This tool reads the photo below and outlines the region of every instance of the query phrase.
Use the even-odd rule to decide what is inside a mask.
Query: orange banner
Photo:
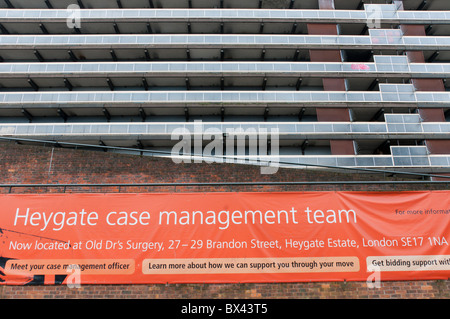
[[[32,284],[213,283],[324,281],[419,280],[432,279],[446,279],[450,277],[450,191],[421,192],[314,192],[252,193],[74,194],[0,195],[2,210],[0,217],[0,283],[13,285]]]

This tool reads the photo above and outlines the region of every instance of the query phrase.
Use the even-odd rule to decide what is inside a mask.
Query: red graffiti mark
[[[351,68],[354,70],[368,70],[371,68],[368,65],[364,64],[360,64],[354,63],[356,64],[352,64]]]

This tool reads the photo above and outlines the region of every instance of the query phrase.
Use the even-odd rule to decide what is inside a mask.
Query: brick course
[[[0,184],[16,183],[20,184],[101,183],[157,183],[180,182],[235,182],[302,181],[399,180],[398,177],[380,176],[358,173],[346,174],[321,170],[281,169],[275,175],[261,175],[259,167],[242,165],[200,164],[175,164],[170,160],[102,152],[36,146],[20,145],[13,143],[0,143]],[[311,298],[331,299],[342,298],[357,299],[427,298],[438,299],[448,299],[450,295],[450,280],[438,280],[436,281],[403,281],[381,282],[381,288],[369,289],[365,282],[276,283],[232,284],[181,284],[159,285],[86,285],[76,289],[71,289],[66,286],[0,286],[0,299],[66,299],[109,298],[128,299],[151,298]],[[139,187],[67,188],[65,192],[140,192],[255,191],[354,191],[429,190],[448,189],[448,185],[408,184],[394,185],[390,184],[376,185],[372,184],[342,185],[320,184],[322,185],[268,186],[233,186],[209,187],[183,186]],[[50,192],[59,193],[64,191],[63,187],[51,188],[0,188],[1,193],[41,193]]]

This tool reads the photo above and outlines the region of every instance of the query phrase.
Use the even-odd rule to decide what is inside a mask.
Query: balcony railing
[[[373,18],[376,11],[376,17],[380,22],[388,24],[448,24],[450,20],[450,11],[397,11],[394,5],[379,4],[377,5],[366,5],[364,10],[304,10],[238,9],[145,9],[87,9],[81,10],[77,13],[82,21],[89,22],[184,22],[188,20],[192,22],[209,22],[213,21],[234,22],[302,22],[333,23],[365,23]],[[53,22],[58,23],[65,22],[74,13],[70,10],[56,9],[23,9],[19,10],[11,9],[1,9],[0,14],[0,22]]]
[[[220,105],[243,106],[291,105],[297,107],[311,105],[318,107],[325,106],[341,106],[364,105],[365,107],[396,106],[442,107],[447,105],[450,98],[450,92],[415,92],[413,85],[405,84],[380,84],[380,91],[254,91],[111,91],[58,91],[48,92],[44,91],[34,92],[0,92],[0,108],[35,107],[42,107],[57,108],[67,106],[83,106],[87,107],[98,106],[140,106],[144,105],[157,106],[189,106],[208,107]]]
[[[132,35],[112,34],[98,35],[94,34],[86,35],[75,34],[69,35],[0,35],[0,49],[66,49],[115,49],[124,48],[128,49],[161,48],[177,48],[181,49],[196,48],[210,48],[223,49],[227,48],[266,49],[360,49],[431,50],[450,50],[450,36],[435,37],[431,36],[404,36],[399,29],[376,30],[371,28],[369,36],[335,35],[283,35],[261,34],[254,35],[222,34],[156,34],[148,35],[138,34]]]
[[[419,114],[385,114],[386,122],[380,122],[258,122],[172,122],[168,123],[162,122],[154,122],[132,123],[128,122],[110,123],[38,123],[28,124],[4,123],[0,124],[0,134],[4,136],[39,137],[45,136],[53,138],[60,138],[101,137],[105,138],[119,136],[125,139],[138,137],[170,139],[172,133],[176,130],[205,134],[205,132],[223,134],[229,131],[236,132],[243,136],[250,135],[256,135],[262,132],[270,133],[275,130],[282,138],[325,139],[353,139],[357,138],[372,139],[400,139],[404,138],[429,139],[438,139],[447,138],[450,133],[450,122],[421,122]]]
[[[375,62],[365,63],[337,62],[273,62],[269,61],[263,62],[242,62],[234,61],[218,62],[199,62],[195,61],[189,62],[80,62],[74,63],[68,62],[60,63],[56,62],[48,63],[0,63],[0,78],[41,77],[118,77],[125,76],[140,77],[145,76],[178,77],[193,76],[197,77],[216,76],[265,76],[288,77],[364,77],[373,76],[419,78],[445,78],[450,72],[450,63],[409,63],[407,56],[374,56]]]

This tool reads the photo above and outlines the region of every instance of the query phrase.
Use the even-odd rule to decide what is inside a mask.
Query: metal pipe
[[[376,184],[382,185],[397,184],[449,184],[450,181],[433,181],[421,180],[413,181],[410,180],[406,181],[306,181],[284,182],[197,182],[187,183],[183,182],[155,183],[108,183],[100,184],[96,183],[76,184],[0,184],[0,188],[56,188],[61,187],[65,189],[69,187],[73,188],[80,187],[172,187],[181,186],[190,187],[194,186],[199,187],[224,186],[291,186],[314,185],[353,185]]]

